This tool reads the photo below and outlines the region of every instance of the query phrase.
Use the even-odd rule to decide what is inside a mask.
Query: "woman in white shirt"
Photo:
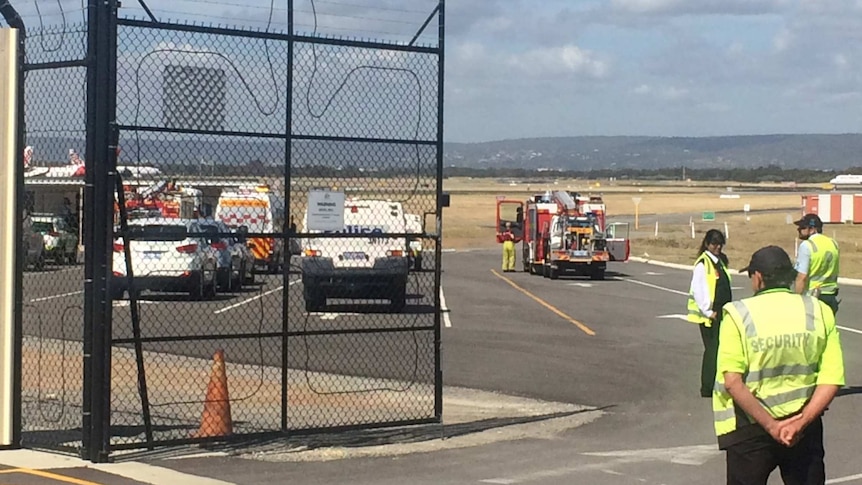
[[[704,348],[701,371],[701,388],[700,393],[702,397],[711,397],[716,375],[716,365],[718,346],[718,339],[723,305],[732,300],[731,279],[727,269],[728,259],[722,251],[725,241],[724,235],[717,229],[710,229],[706,234],[701,244],[697,259],[694,264],[688,303],[688,321],[699,324]]]

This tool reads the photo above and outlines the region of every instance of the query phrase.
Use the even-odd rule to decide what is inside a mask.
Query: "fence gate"
[[[112,451],[224,438],[440,421],[442,410],[439,301],[442,186],[443,0],[430,0],[404,39],[356,40],[330,35],[321,19],[340,14],[310,2],[265,2],[266,22],[206,26],[175,12],[91,0],[78,19],[65,10],[60,25],[44,22],[26,32],[24,144],[32,147],[21,190],[45,241],[65,237],[83,252],[45,252],[51,257],[23,274],[22,415],[23,445],[69,450],[95,461],[105,461]]]

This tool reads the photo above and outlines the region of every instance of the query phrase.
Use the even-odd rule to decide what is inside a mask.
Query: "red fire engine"
[[[627,237],[617,239],[616,234],[619,223],[607,227],[605,205],[600,195],[584,196],[564,191],[552,191],[535,195],[523,202],[512,200],[499,200],[497,207],[498,232],[508,222],[512,222],[513,232],[523,239],[522,256],[524,271],[554,279],[567,272],[588,276],[597,280],[604,279],[607,262],[628,260],[630,244]]]

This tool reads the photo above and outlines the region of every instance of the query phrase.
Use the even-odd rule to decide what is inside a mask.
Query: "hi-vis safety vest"
[[[806,242],[810,245],[810,260],[808,274],[808,288],[809,292],[819,288],[822,294],[834,294],[838,287],[839,261],[839,251],[837,243],[829,236],[818,235],[810,237]]]
[[[709,255],[704,252],[698,258],[695,262],[694,266],[703,261],[706,277],[707,287],[712,298],[714,299],[717,282],[719,278],[718,270]],[[711,328],[712,320],[703,315],[695,300],[693,289],[690,289],[687,305],[687,320],[692,323],[704,325]],[[722,264],[722,268],[730,283],[731,277],[726,268]]]
[[[747,362],[747,370],[743,375],[744,383],[772,417],[779,419],[799,412],[813,394],[818,381],[819,365],[826,357],[825,351],[832,352],[829,357],[842,360],[840,344],[827,348],[827,336],[836,332],[832,312],[815,297],[797,295],[784,288],[764,291],[754,297],[728,303],[723,309],[725,313],[722,323],[722,338],[728,330],[725,325],[734,325],[742,340],[743,360]],[[721,437],[755,421],[736,406],[724,386],[720,357],[713,397],[714,426],[721,445]],[[828,376],[833,382],[824,383],[843,385],[843,363],[837,376]],[[833,366],[828,370],[835,374]]]

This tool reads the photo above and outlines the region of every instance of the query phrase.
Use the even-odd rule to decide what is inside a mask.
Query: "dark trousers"
[[[717,356],[719,341],[719,328],[720,322],[714,321],[710,327],[703,325],[699,325],[704,348],[701,372],[701,388],[700,392],[702,397],[711,397],[716,378],[717,366]]]
[[[785,485],[823,485],[826,479],[825,474],[822,420],[818,418],[805,429],[802,439],[793,448],[788,448],[775,441],[766,433],[754,438],[731,445],[726,449],[727,485],[766,485],[769,475],[777,466]]]
[[[839,303],[838,299],[836,294],[820,294],[818,297],[821,301],[827,304],[832,310],[834,315],[838,315],[837,314]]]

